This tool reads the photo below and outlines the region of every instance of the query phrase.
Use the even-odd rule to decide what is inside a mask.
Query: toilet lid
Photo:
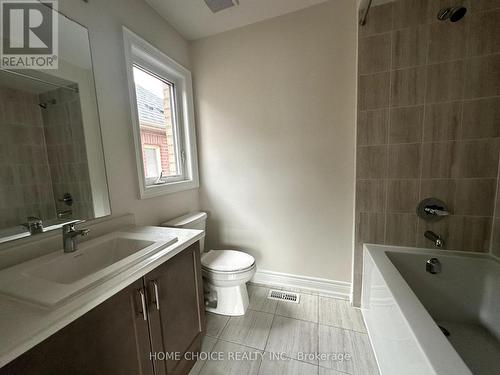
[[[255,263],[255,259],[250,255],[240,251],[230,250],[212,250],[202,255],[201,261],[202,266],[207,269],[222,272],[238,271],[249,268]]]

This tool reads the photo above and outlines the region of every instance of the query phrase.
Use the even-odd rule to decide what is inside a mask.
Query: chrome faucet
[[[79,236],[85,236],[89,233],[90,229],[83,229],[77,230],[75,227],[76,224],[82,223],[85,221],[76,221],[69,223],[62,226],[63,244],[63,248],[65,253],[71,253],[77,250],[77,246],[76,237]]]
[[[424,234],[425,237],[434,243],[437,248],[442,248],[444,245],[444,241],[440,236],[433,232],[428,230]]]

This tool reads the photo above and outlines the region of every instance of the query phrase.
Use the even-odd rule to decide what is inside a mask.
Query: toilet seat
[[[255,266],[255,260],[252,256],[241,251],[231,250],[212,250],[202,255],[201,260],[202,268],[208,271],[216,273],[234,273],[247,271]]]

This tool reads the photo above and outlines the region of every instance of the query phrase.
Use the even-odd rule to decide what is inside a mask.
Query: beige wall
[[[193,77],[195,88],[201,180],[200,199],[202,209],[209,210],[208,247],[231,248],[246,250],[255,255],[260,269],[345,281],[351,281],[351,260],[353,237],[356,76],[356,3],[349,0],[335,0],[297,12],[197,41],[192,44]]]
[[[111,201],[112,214],[116,216],[126,213],[134,213],[138,224],[158,224],[161,220],[175,216],[198,208],[198,189],[146,200],[139,200],[135,157],[130,115],[130,108],[124,58],[122,29],[123,25],[130,29],[160,49],[178,62],[189,68],[188,46],[185,40],[143,1],[133,0],[113,0],[84,2],[80,0],[67,0],[59,2],[60,11],[89,29],[104,148]]]

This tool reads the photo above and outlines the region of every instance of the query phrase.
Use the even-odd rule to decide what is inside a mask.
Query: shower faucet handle
[[[446,204],[442,200],[435,198],[426,198],[421,201],[418,205],[416,211],[418,216],[425,221],[429,222],[433,222],[441,220],[446,217],[451,215]]]
[[[445,208],[437,205],[429,205],[424,207],[424,210],[427,214],[439,216],[449,216],[450,214]]]

